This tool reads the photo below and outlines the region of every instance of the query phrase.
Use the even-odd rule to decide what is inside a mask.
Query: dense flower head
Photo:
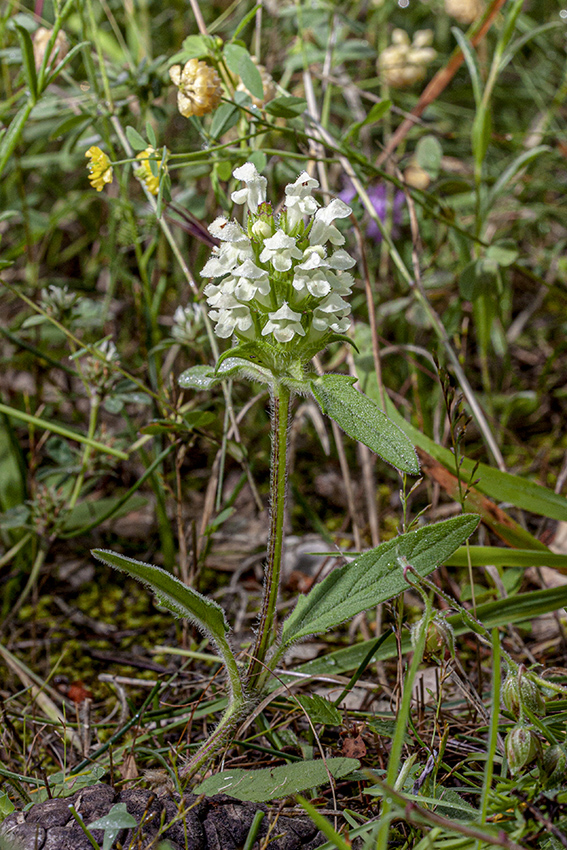
[[[222,96],[221,80],[216,70],[205,62],[194,58],[187,61],[184,66],[174,65],[169,70],[169,75],[172,81],[178,88],[177,100],[179,112],[185,117],[196,116],[201,116],[211,112],[220,104]]]
[[[197,302],[188,304],[186,307],[178,306],[173,317],[172,336],[178,342],[184,344],[188,344],[194,341],[202,323],[202,306]]]
[[[425,78],[428,65],[436,58],[437,54],[432,46],[433,34],[432,30],[421,30],[416,32],[411,43],[409,36],[406,31],[400,28],[395,28],[392,33],[392,44],[382,51],[377,61],[377,71],[391,87],[400,89],[412,86]]]
[[[159,190],[160,171],[167,171],[167,167],[163,161],[159,159],[156,151],[151,145],[143,151],[137,154],[136,158],[140,161],[140,165],[135,171],[136,176],[140,182],[144,183],[148,191],[153,195],[157,195]],[[151,162],[155,163],[153,171]]]
[[[89,160],[87,166],[89,173],[89,181],[93,187],[99,192],[103,189],[105,184],[111,183],[113,178],[113,170],[108,156],[97,146],[92,146],[86,151],[85,155]]]
[[[215,323],[215,333],[222,338],[236,337],[237,343],[254,344],[258,350],[253,358],[271,366],[292,360],[304,364],[319,350],[348,330],[350,305],[344,298],[350,294],[354,279],[348,271],[356,262],[343,247],[345,239],[335,222],[350,215],[351,209],[337,197],[323,206],[311,193],[319,187],[319,182],[305,171],[285,188],[285,199],[282,213],[276,216],[266,198],[267,181],[250,161],[234,170],[234,177],[245,185],[231,193],[234,204],[247,206],[247,216],[244,225],[220,216],[209,227],[210,233],[220,241],[203,268],[202,275],[212,279],[204,289],[210,317]]]

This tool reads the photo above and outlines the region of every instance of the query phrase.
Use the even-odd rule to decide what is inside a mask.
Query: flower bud
[[[253,236],[260,240],[271,237],[273,234],[273,229],[271,225],[267,221],[259,219],[253,224],[251,228],[251,232]]]
[[[520,717],[522,705],[526,706],[532,712],[538,714],[545,714],[545,704],[538,686],[527,675],[513,671],[511,671],[506,678],[503,684],[501,693],[504,706],[517,718]]]
[[[548,787],[553,787],[562,783],[567,777],[567,752],[565,746],[557,744],[549,747],[543,753],[541,770],[542,776]]]
[[[214,110],[221,101],[222,95],[221,80],[216,70],[204,62],[193,58],[188,61],[184,66],[174,65],[169,70],[169,75],[172,81],[178,88],[177,100],[179,112],[185,117],[204,115]]]
[[[454,637],[451,625],[445,619],[436,616],[428,625],[425,648],[425,655],[444,655],[447,649],[452,656],[454,652]]]
[[[518,723],[508,733],[505,740],[505,751],[511,775],[516,775],[527,765],[534,759],[540,747],[539,741],[533,731]]]

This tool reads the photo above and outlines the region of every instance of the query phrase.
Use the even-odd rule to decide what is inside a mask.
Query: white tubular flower
[[[338,274],[329,273],[329,279],[331,283],[333,292],[334,292],[341,296],[350,295],[354,280],[353,276],[346,272],[342,272]]]
[[[237,304],[234,294],[237,282],[232,276],[222,281],[219,285],[209,284],[204,288],[204,293],[207,298],[208,305],[216,309],[226,309],[231,308]]]
[[[219,216],[209,225],[208,229],[212,236],[226,242],[233,243],[243,241],[248,241],[248,237],[239,223],[234,220],[229,220],[224,217]]]
[[[312,296],[318,298],[324,298],[331,290],[331,284],[324,270],[322,269],[316,269],[309,271],[296,271],[293,280],[293,286],[300,296],[304,296],[308,293]]]
[[[237,280],[234,292],[235,296],[242,301],[247,302],[257,297],[257,295],[266,296],[270,294],[270,282],[268,272],[255,265],[251,259],[246,259],[243,264],[233,271],[233,275]]]
[[[313,313],[313,328],[318,331],[324,331],[328,329],[334,330],[337,332],[345,332],[335,330],[339,323],[341,327],[348,328],[349,320],[346,318],[350,312],[350,305],[340,297],[338,293],[332,292],[316,307]]]
[[[342,245],[345,241],[344,237],[332,223],[335,219],[348,217],[352,212],[351,208],[338,198],[334,198],[327,206],[320,209],[316,212],[312,227],[309,236],[310,245],[322,245],[329,241],[334,245]]]
[[[265,336],[271,332],[277,341],[281,343],[286,343],[292,340],[295,334],[305,337],[305,331],[300,323],[301,315],[290,308],[286,301],[276,312],[269,313],[269,319],[262,330],[262,335]]]
[[[308,271],[318,268],[328,268],[329,264],[326,260],[326,251],[323,245],[313,245],[306,248],[303,254],[303,262],[297,266],[297,268]]]
[[[235,178],[241,180],[246,183],[246,188],[235,191],[231,194],[231,198],[235,203],[240,204],[247,203],[249,210],[256,214],[258,210],[258,205],[266,201],[266,192],[267,182],[266,178],[260,175],[253,163],[249,162],[234,170],[233,175]]]
[[[355,259],[343,249],[338,249],[329,257],[328,262],[329,267],[336,270],[343,271],[353,267],[356,263]]]
[[[264,248],[260,256],[260,262],[270,262],[275,270],[281,272],[288,271],[291,267],[292,263],[292,259],[302,259],[303,253],[296,246],[296,242],[294,238],[285,234],[283,230],[279,229],[273,236],[264,240]]]
[[[288,212],[287,219],[289,228],[293,229],[303,215],[312,215],[317,211],[319,204],[311,195],[311,190],[320,186],[319,182],[314,178],[310,177],[308,173],[304,171],[293,184],[288,184],[285,188],[286,198],[285,205]]]
[[[233,298],[234,306],[226,309],[218,310],[211,310],[209,313],[211,320],[217,322],[214,330],[217,336],[221,338],[230,338],[236,329],[243,334],[252,327],[253,323],[252,317],[249,308],[245,305],[241,304]]]

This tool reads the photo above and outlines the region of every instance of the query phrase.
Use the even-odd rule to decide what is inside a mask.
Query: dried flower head
[[[33,36],[33,44],[34,60],[36,71],[39,71],[44,58],[48,43],[54,30],[43,27],[39,27],[35,32]],[[60,63],[68,53],[69,45],[67,37],[63,30],[59,30],[56,37],[47,62],[48,67],[55,62]]]
[[[169,70],[169,75],[172,81],[178,88],[177,100],[179,112],[185,117],[204,115],[214,110],[221,101],[222,93],[221,80],[216,70],[205,62],[195,59],[190,59],[184,66],[174,65]]]
[[[108,156],[97,146],[91,146],[84,155],[89,159],[87,166],[89,173],[89,180],[92,186],[99,192],[103,189],[105,184],[111,183],[113,178],[113,170]]]
[[[167,167],[164,161],[158,158],[157,150],[150,146],[138,154],[136,158],[140,161],[141,165],[135,170],[135,174],[139,181],[144,183],[148,191],[153,195],[157,195],[159,190],[160,173],[167,172]]]
[[[242,81],[237,85],[237,90],[247,93],[256,107],[260,108],[273,99],[276,95],[277,91],[275,83],[272,77],[263,65],[258,63],[254,56],[252,60],[256,65],[261,77],[263,88],[263,97],[260,99],[254,96],[246,87]]]
[[[448,15],[454,18],[460,23],[465,25],[469,25],[479,18],[484,13],[484,5],[482,0],[445,0],[445,9]]]
[[[433,32],[429,30],[421,30],[416,32],[412,42],[405,30],[397,28],[392,31],[392,44],[381,53],[377,62],[377,71],[392,88],[407,88],[424,79],[426,74],[427,66],[436,58],[437,53],[431,46],[433,39]]]
[[[220,216],[209,227],[211,234],[220,240],[220,246],[214,249],[202,272],[203,276],[218,279],[209,283],[204,290],[217,335],[224,339],[232,336],[254,349],[254,360],[274,370],[287,368],[291,360],[301,365],[349,328],[350,306],[343,296],[349,295],[354,281],[348,270],[355,265],[354,259],[342,248],[345,238],[334,222],[351,214],[350,208],[337,197],[324,207],[311,194],[320,184],[305,171],[286,187],[284,207],[280,217],[275,216],[266,198],[267,181],[249,161],[235,170],[233,176],[245,183],[245,187],[234,191],[230,197],[236,204],[247,204],[248,214],[245,226]]]

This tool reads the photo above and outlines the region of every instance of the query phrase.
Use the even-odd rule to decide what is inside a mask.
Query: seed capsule
[[[539,741],[533,731],[520,724],[518,724],[509,731],[505,740],[505,747],[506,755],[511,775],[516,775],[528,764],[534,759],[540,747]]]

